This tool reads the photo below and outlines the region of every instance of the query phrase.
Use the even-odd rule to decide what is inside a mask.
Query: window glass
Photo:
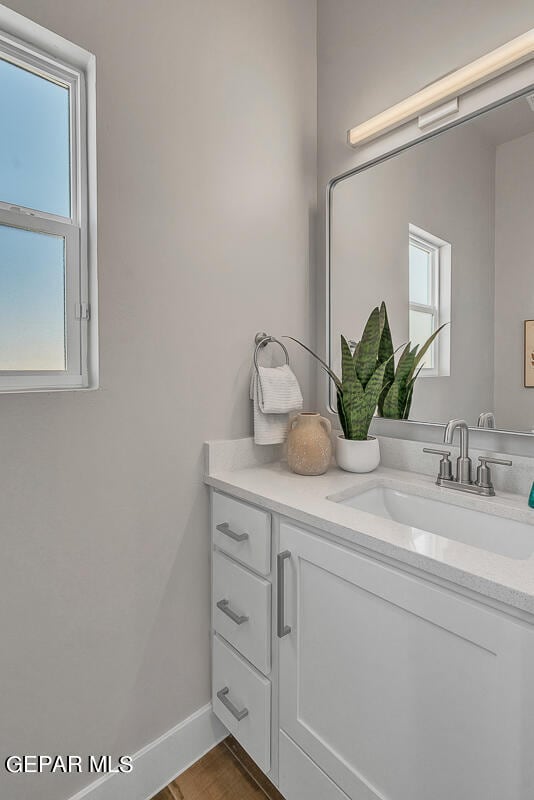
[[[410,302],[428,305],[431,301],[431,256],[429,252],[410,242],[409,249],[409,286]]]
[[[409,314],[409,324],[410,340],[413,348],[416,344],[422,346],[432,334],[434,329],[434,319],[431,313],[410,309]],[[419,365],[423,364],[423,368],[428,369],[434,367],[434,348],[432,345],[427,352],[423,361]]]
[[[39,233],[18,228],[0,225],[0,370],[45,370],[65,370],[65,241],[63,237]]]
[[[0,201],[66,217],[70,217],[70,158],[69,135],[69,89],[4,60],[0,59]]]

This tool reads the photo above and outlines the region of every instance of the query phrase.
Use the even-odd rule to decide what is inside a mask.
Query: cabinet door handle
[[[286,550],[277,555],[277,634],[279,638],[282,638],[291,632],[291,627],[285,624],[285,596],[284,573],[284,566],[285,560],[291,557],[291,552]]]
[[[249,617],[245,615],[240,615],[231,609],[229,605],[229,600],[223,599],[216,604],[219,609],[235,623],[238,625],[240,625],[249,620]]]
[[[228,697],[229,691],[229,687],[225,687],[217,692],[217,697],[237,721],[240,721],[247,716],[248,716],[249,712],[247,708],[239,709],[234,705]]]
[[[234,531],[230,528],[228,523],[221,523],[216,526],[216,529],[233,540],[237,542],[241,542],[246,541],[249,537],[249,533],[238,533]]]

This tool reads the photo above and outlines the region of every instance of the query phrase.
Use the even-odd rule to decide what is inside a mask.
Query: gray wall
[[[534,431],[534,389],[524,387],[524,337],[523,326],[524,320],[534,318],[534,253],[532,243],[532,234],[534,199],[534,132],[496,147],[496,164],[495,263],[495,410],[499,424],[512,429]]]
[[[325,186],[330,178],[355,166],[355,154],[346,144],[346,130],[401,100],[442,75],[468,62],[534,26],[534,8],[531,0],[516,0],[511,4],[504,4],[499,0],[402,0],[318,0],[318,192],[320,213],[324,213]],[[318,239],[317,346],[324,350],[324,298],[325,294],[324,233],[320,226]],[[319,400],[324,403],[327,388],[321,375]]]
[[[201,450],[204,439],[247,435],[251,427],[247,390],[253,335],[258,329],[310,338],[310,225],[316,198],[316,17],[314,0],[8,0],[7,5],[97,54],[101,390],[92,393],[0,396],[0,473],[3,543],[0,563],[2,655],[0,661],[2,753],[132,753],[209,701],[209,565],[207,493],[202,484]],[[0,770],[0,797],[12,800],[62,800],[75,792],[88,776],[10,777]],[[295,367],[309,398],[309,361],[303,358]]]

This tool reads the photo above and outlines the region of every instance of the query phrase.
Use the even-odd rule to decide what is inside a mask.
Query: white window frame
[[[19,392],[91,389],[98,388],[97,295],[96,260],[96,171],[95,56],[5,7],[0,5],[0,58],[68,89],[70,118],[70,215],[65,217],[11,204],[0,199],[0,224],[29,231],[63,237],[65,244],[65,325],[66,369],[61,371],[0,371],[0,392]]]
[[[432,315],[432,334],[440,325],[451,322],[451,281],[452,249],[451,244],[416,225],[409,223],[409,243],[427,252],[430,257],[431,284],[430,291],[430,303],[424,304],[413,302],[409,296],[409,311],[419,311]],[[426,367],[421,370],[420,377],[450,376],[450,325],[446,325],[431,346],[433,353],[433,367]]]

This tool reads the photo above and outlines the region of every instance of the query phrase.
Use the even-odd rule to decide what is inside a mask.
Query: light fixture
[[[364,122],[350,129],[348,133],[348,142],[350,146],[355,147],[415,118],[421,113],[437,106],[534,57],[534,28],[465,66],[443,77],[406,99]]]

